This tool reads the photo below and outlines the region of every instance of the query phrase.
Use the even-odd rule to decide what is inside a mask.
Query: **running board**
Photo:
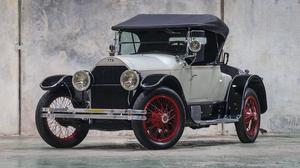
[[[44,118],[52,117],[57,118],[61,118],[82,119],[103,119],[122,120],[146,120],[146,110],[125,109],[96,109],[76,108],[72,109],[64,108],[42,108],[42,112],[41,117]]]
[[[231,119],[223,118],[223,119],[207,120],[202,120],[197,123],[198,124],[202,126],[209,125],[214,125],[222,123],[234,123],[239,121],[239,119]]]

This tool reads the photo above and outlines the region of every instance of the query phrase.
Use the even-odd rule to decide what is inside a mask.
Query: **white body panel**
[[[96,66],[117,66],[124,65],[131,69],[138,71],[141,74],[142,78],[147,76],[151,74],[167,74],[172,75],[177,78],[181,85],[183,89],[185,96],[186,100],[189,104],[194,103],[198,103],[212,101],[220,101],[224,100],[226,94],[227,88],[231,80],[230,76],[221,72],[219,65],[211,65],[191,66],[187,65],[185,61],[178,59],[173,55],[161,54],[137,54],[135,55],[126,55],[106,57],[97,63]]]

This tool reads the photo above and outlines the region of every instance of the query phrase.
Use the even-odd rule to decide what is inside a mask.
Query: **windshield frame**
[[[163,43],[169,43],[169,41],[162,41],[144,42],[135,42],[133,38],[133,42],[121,42],[121,35],[123,32],[132,33],[134,34],[134,32],[128,31],[120,31],[120,30],[115,32],[115,39],[114,44],[116,48],[116,53],[119,55],[125,55],[123,54],[121,52],[122,44],[129,44],[133,43],[135,53],[131,54],[138,54],[135,47],[135,44],[139,43],[140,44],[145,44],[150,43],[148,44]],[[190,34],[189,32],[190,30],[189,29],[184,32],[186,34],[182,37],[185,37],[185,40],[181,41],[187,44],[185,44],[185,52],[182,54],[174,54],[165,52],[161,52],[165,54],[166,53],[170,55],[173,55],[180,58],[184,60],[184,58],[188,57],[189,50],[188,48],[189,34]],[[171,31],[173,30],[166,29],[166,31]],[[184,31],[186,30],[180,29],[182,30],[180,31]],[[173,32],[175,32],[174,30]],[[155,53],[154,51],[153,53]],[[126,55],[128,54],[124,54]]]

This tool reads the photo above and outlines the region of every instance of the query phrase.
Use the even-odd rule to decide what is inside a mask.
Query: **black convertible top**
[[[112,30],[130,31],[139,30],[163,29],[181,28],[185,28],[200,29],[216,33],[222,36],[225,40],[229,32],[229,30],[226,24],[216,16],[208,14],[140,14],[126,21],[120,23],[114,26],[112,26]]]

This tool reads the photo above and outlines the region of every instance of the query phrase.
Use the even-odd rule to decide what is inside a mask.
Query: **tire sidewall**
[[[175,135],[170,141],[166,142],[158,142],[151,140],[148,136],[144,131],[143,125],[143,121],[132,121],[132,127],[135,135],[139,142],[145,147],[149,149],[166,149],[171,147],[176,144],[182,135],[184,129],[185,123],[185,110],[184,105],[179,95],[174,91],[168,88],[164,87],[160,87],[156,89],[155,90],[146,92],[146,91],[141,93],[136,100],[133,106],[133,109],[139,109],[143,110],[144,109],[146,104],[153,96],[160,95],[165,95],[169,96],[175,100],[179,108],[180,112],[180,125],[178,130],[177,130]]]

